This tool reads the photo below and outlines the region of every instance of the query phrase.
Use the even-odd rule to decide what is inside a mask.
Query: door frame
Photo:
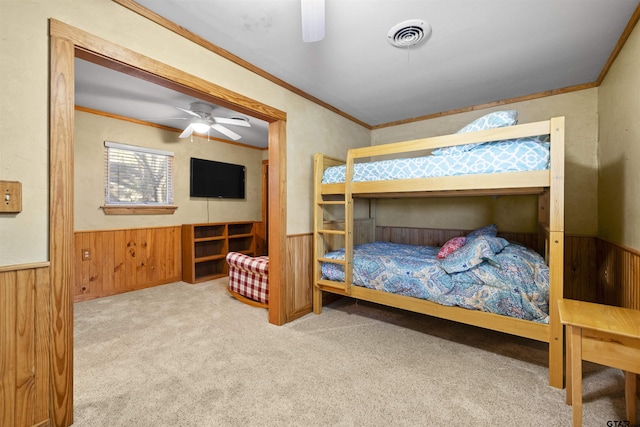
[[[269,163],[268,159],[262,161],[262,225],[263,235],[261,236],[264,242],[263,244],[266,246],[263,251],[263,255],[268,253],[268,238],[269,234],[268,230],[269,218],[269,188],[268,184],[269,180]]]
[[[73,300],[74,278],[73,260],[74,200],[74,60],[76,56],[197,97],[269,122],[269,234],[270,262],[269,277],[270,293],[268,318],[270,323],[280,325],[285,323],[285,298],[286,204],[286,113],[164,64],[54,19],[49,19],[50,53],[49,187],[50,195],[49,232],[50,282],[50,385],[51,389],[50,408],[51,423],[55,426],[70,426],[73,422]]]

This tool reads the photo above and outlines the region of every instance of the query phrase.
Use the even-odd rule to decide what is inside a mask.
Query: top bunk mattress
[[[483,143],[468,149],[443,149],[435,150],[431,155],[413,158],[404,158],[354,164],[353,182],[379,181],[465,175],[472,174],[486,174],[543,170],[549,169],[550,152],[549,147],[549,134],[536,137],[531,137]],[[322,184],[344,183],[346,178],[346,165],[328,167],[323,174]]]

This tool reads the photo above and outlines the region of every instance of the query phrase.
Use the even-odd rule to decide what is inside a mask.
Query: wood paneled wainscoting
[[[50,272],[49,263],[0,267],[0,426],[48,426],[50,422],[50,365],[49,361],[50,353]]]
[[[640,310],[640,251],[601,239],[597,239],[596,247],[597,285],[596,293],[598,302],[605,304]]]
[[[564,297],[578,300],[612,305],[635,309],[640,309],[640,252],[591,236],[565,235],[564,272]],[[311,312],[312,271],[313,261],[313,243],[311,234],[287,236],[287,322]],[[440,246],[450,238],[466,234],[469,230],[443,230],[400,227],[376,227],[376,240],[390,241],[399,243]],[[500,233],[501,237],[524,244],[535,249],[538,244],[537,233]]]
[[[74,301],[76,302],[178,281],[182,280],[181,247],[181,226],[96,231],[79,231],[74,233],[74,254],[75,282]]]
[[[313,234],[287,235],[286,255],[287,253],[286,266],[286,284],[285,307],[286,321],[288,322],[312,312],[312,278],[313,256]]]
[[[564,274],[564,291],[563,296],[566,298],[590,302],[598,302],[597,295],[597,284],[595,280],[597,268],[596,263],[596,246],[597,238],[592,236],[585,236],[565,235]]]

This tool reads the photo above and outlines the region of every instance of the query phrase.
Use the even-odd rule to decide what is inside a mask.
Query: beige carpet
[[[267,323],[267,311],[242,304],[226,294],[226,278],[194,285],[181,282],[75,304],[74,426],[455,426],[570,426],[572,409],[565,404],[564,392],[547,385],[547,352],[545,344],[429,317],[346,299],[342,299],[325,308],[322,315],[309,315],[280,327]],[[607,421],[624,419],[624,385],[621,371],[586,363],[584,386],[584,426],[607,426]]]

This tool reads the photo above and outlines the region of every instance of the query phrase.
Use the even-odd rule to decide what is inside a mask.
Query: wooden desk
[[[625,371],[625,395],[627,420],[633,425],[636,421],[636,374],[640,373],[640,311],[573,300],[558,300],[560,320],[566,327],[566,359],[567,385],[566,398],[567,404],[572,405],[573,427],[582,426],[582,361],[584,360],[616,368]]]

